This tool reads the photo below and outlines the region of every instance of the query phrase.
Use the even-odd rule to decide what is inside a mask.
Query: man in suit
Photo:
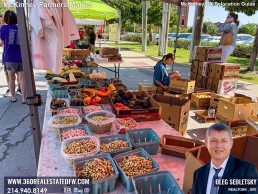
[[[252,178],[257,180],[258,177],[256,167],[252,164],[248,162],[244,161],[233,156],[230,153],[233,144],[232,137],[232,132],[230,128],[226,125],[221,123],[217,123],[209,127],[206,133],[206,137],[205,144],[211,156],[211,162],[207,164],[196,170],[194,174],[192,190],[192,194],[227,194],[232,193],[236,194],[241,193],[249,193],[241,191],[234,191],[230,190],[233,186],[216,186],[214,183],[216,178],[220,178],[241,179]],[[256,193],[254,192],[249,192],[250,193]]]

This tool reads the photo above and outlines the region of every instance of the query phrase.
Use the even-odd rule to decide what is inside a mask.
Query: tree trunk
[[[250,63],[248,67],[248,71],[255,71],[256,60],[257,56],[258,48],[258,25],[257,23],[256,36],[255,34],[255,39],[253,47],[251,56]]]

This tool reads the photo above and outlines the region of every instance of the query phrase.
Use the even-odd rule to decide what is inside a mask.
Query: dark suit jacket
[[[253,164],[250,163],[237,158],[231,155],[230,155],[222,178],[234,178],[238,179],[245,178],[258,178],[258,176],[256,168]],[[192,194],[206,194],[206,191],[209,173],[210,167],[210,162],[202,167],[196,170],[194,174],[192,190]],[[236,194],[249,193],[247,192],[242,192],[244,191],[239,192],[233,191],[228,191],[228,187],[222,186],[220,186],[219,189],[218,194]],[[251,192],[254,193],[256,192]]]

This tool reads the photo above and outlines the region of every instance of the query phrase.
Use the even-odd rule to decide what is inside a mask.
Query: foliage
[[[240,26],[238,34],[239,33],[246,34],[251,34],[249,35],[255,36],[256,30],[256,24],[254,23],[250,23]]]
[[[123,36],[122,35],[121,40],[124,41],[137,42],[142,43],[142,35],[140,34],[131,34]]]
[[[209,34],[213,36],[217,34],[218,32],[218,28],[211,22],[204,22],[203,24],[203,28],[202,32],[206,34]]]
[[[4,14],[7,10],[11,10],[16,12],[16,11],[15,7],[10,7],[4,6],[4,4],[1,0],[0,2],[0,15],[1,13],[4,17]]]

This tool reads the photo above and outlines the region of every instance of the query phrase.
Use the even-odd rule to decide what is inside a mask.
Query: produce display
[[[125,134],[126,132],[126,130],[131,129],[136,129],[138,125],[137,124],[133,119],[129,118],[119,118],[121,119],[117,119],[118,129],[118,133],[121,134]]]
[[[72,129],[70,130],[62,131],[60,135],[62,136],[60,137],[62,141],[69,138],[82,136],[86,136],[86,134],[85,130],[79,129]]]
[[[142,174],[147,173],[153,170],[154,168],[152,161],[149,159],[141,156],[135,155],[131,155],[133,156],[127,156],[125,159],[118,163],[119,165],[122,169],[126,176],[129,177]]]
[[[117,150],[128,147],[128,142],[126,141],[120,140],[116,140],[111,142],[106,143],[102,143],[100,146],[100,150],[103,152],[108,152]]]
[[[70,117],[65,117],[61,119],[52,121],[52,124],[63,124],[61,125],[66,124],[74,124],[78,122],[78,118],[74,116]]]
[[[101,101],[101,97],[100,97],[93,92],[89,92],[78,90],[77,92],[75,91],[70,92],[69,94],[71,98],[70,101],[70,106],[82,106],[99,104]]]
[[[92,112],[97,111],[103,110],[101,106],[99,105],[89,105],[85,107],[83,107],[83,112],[87,114]]]
[[[94,160],[90,162],[83,165],[83,166],[76,169],[76,173],[77,177],[81,178],[86,177],[91,177],[93,181],[109,177],[115,175],[115,172],[110,161],[105,159],[103,159],[95,158]]]
[[[110,118],[103,116],[95,116],[90,119],[97,122],[104,122],[109,120]]]
[[[132,92],[125,92],[121,89],[120,89],[116,91],[116,92],[111,98],[117,110],[137,109],[147,109],[151,107],[151,105],[149,101],[149,97],[145,97],[133,94]]]
[[[66,107],[66,101],[61,99],[53,98],[50,104],[50,108],[52,109],[56,109],[64,107]]]
[[[104,111],[104,110],[102,111],[98,111],[87,114],[85,118],[87,120],[88,124],[87,124],[89,129],[93,132],[98,134],[102,134],[111,131],[113,124],[113,123],[116,119],[115,115],[112,113],[108,111]]]
[[[63,114],[75,114],[79,115],[80,113],[80,111],[76,108],[66,108],[68,109],[64,109],[60,110],[58,114],[62,115]]]
[[[89,139],[84,139],[82,140],[73,142],[66,146],[63,151],[64,151],[65,154],[80,154],[90,152],[92,152],[95,148],[96,150],[97,146],[95,142],[93,140]]]

